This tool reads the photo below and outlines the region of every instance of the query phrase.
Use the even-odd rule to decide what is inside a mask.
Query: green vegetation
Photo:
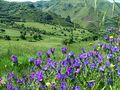
[[[120,12],[119,3],[111,3],[106,0],[60,0],[40,1],[32,3],[33,2],[24,2],[20,3],[14,2],[9,2],[2,0],[0,0],[0,67],[0,90],[6,90],[7,85],[13,83],[13,86],[17,85],[14,81],[8,83],[7,78],[8,73],[11,72],[15,73],[18,77],[16,78],[24,78],[23,74],[29,75],[27,77],[32,73],[42,69],[48,58],[53,58],[52,59],[59,64],[61,60],[68,59],[67,54],[73,54],[74,51],[75,58],[70,56],[71,60],[75,59],[75,62],[78,58],[79,54],[84,56],[84,53],[90,54],[92,52],[97,55],[90,57],[83,60],[89,59],[91,60],[92,58],[96,60],[105,58],[104,63],[100,64],[97,63],[97,67],[94,71],[90,70],[89,65],[85,65],[86,70],[87,68],[87,73],[84,73],[83,67],[84,67],[83,61],[82,63],[80,58],[78,62],[77,60],[78,65],[80,61],[81,65],[79,65],[80,70],[82,73],[77,75],[73,75],[79,82],[77,83],[71,80],[72,76],[68,77],[70,79],[62,80],[68,83],[69,88],[68,90],[72,87],[72,84],[80,86],[82,90],[86,90],[89,88],[85,86],[89,83],[89,81],[93,79],[97,82],[90,90],[96,90],[99,88],[102,90],[119,90],[119,84],[117,84],[119,81],[116,80],[117,70],[114,65],[118,65],[110,60],[109,60],[107,56],[113,55],[116,62],[119,57],[119,52],[117,52],[120,43],[119,41],[120,37],[120,15],[119,17]],[[109,69],[112,67],[113,73],[110,77],[115,83],[111,83],[107,84],[106,79],[108,79],[107,71],[103,72],[98,75],[96,72],[99,66],[105,66],[106,60],[111,62]],[[56,71],[59,67],[58,65],[56,70],[52,70],[50,66],[51,73],[45,72],[46,81],[39,84],[44,86],[47,82],[51,82],[52,84],[51,80],[56,80],[57,88],[61,81],[57,80],[58,78],[55,79]],[[29,90],[33,87],[41,90],[36,83],[34,79],[30,86],[24,83],[24,87],[22,89],[22,84],[18,85],[20,90],[24,89],[26,90],[29,86]],[[28,63],[29,58],[34,58],[36,61],[38,57],[42,59],[42,67],[37,68],[35,63]],[[46,53],[47,50],[49,55],[50,48],[55,49],[55,53],[51,53],[51,57],[50,57]],[[11,61],[11,55],[18,57],[18,62]],[[61,47],[67,47],[67,52],[61,52]],[[104,74],[105,80],[102,81],[97,79]],[[67,68],[65,68],[74,65],[68,65],[60,72],[64,73]],[[38,56],[38,51],[42,51],[43,56]],[[51,74],[50,78],[48,78],[47,74]],[[94,64],[96,62],[92,61],[90,63]],[[51,90],[49,86],[47,90]],[[103,40],[104,35],[106,40]],[[113,54],[114,49],[116,52]],[[104,43],[98,43],[102,41]],[[78,68],[74,68],[74,70],[78,69]],[[13,89],[7,89],[10,90],[15,90]],[[3,78],[4,82],[1,80]],[[55,88],[52,90],[56,90]],[[77,89],[72,89],[75,90]]]

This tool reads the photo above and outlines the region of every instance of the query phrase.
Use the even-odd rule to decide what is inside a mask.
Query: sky
[[[10,1],[10,2],[14,1],[21,2],[29,1],[33,2],[40,1],[49,1],[47,0],[7,0],[5,1]],[[116,2],[120,2],[120,0],[115,0]],[[109,0],[107,1],[113,2],[113,0]]]
[[[4,0],[7,1],[14,2],[12,1],[19,2],[24,2],[29,1],[33,2],[40,1],[49,1],[47,0]]]
[[[120,2],[120,0],[115,0],[116,2]],[[113,2],[113,0],[109,0],[107,1]]]

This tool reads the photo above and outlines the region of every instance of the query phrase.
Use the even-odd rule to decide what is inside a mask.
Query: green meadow
[[[120,4],[114,0],[113,4],[107,0],[55,0],[31,2],[9,2],[4,0],[0,0],[0,90],[119,90],[120,88],[120,26]]]

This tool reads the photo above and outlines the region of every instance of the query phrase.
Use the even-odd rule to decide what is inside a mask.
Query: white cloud
[[[111,0],[107,0],[111,2],[112,2],[116,1],[114,2],[120,2],[120,0],[113,0],[115,1]]]

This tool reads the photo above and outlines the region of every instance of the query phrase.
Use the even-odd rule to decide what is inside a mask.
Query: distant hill
[[[98,27],[101,23],[103,21],[107,18],[110,18],[119,14],[120,14],[120,11],[118,7],[112,3],[111,3],[106,0],[58,0],[42,1],[34,2],[36,3],[28,2],[19,3],[13,2],[9,2],[1,0],[0,3],[0,17],[4,15],[4,19],[3,17],[2,20],[6,20],[5,16],[10,20],[16,19],[18,22],[18,20],[23,21],[28,21],[39,22],[51,24],[57,24],[70,26],[74,26],[74,23],[76,23],[84,27],[94,26]],[[13,19],[9,19],[10,17]],[[114,9],[113,7],[114,5]]]
[[[72,22],[68,22],[64,20],[66,19],[62,17],[61,16],[54,13],[55,12],[48,11],[46,12],[41,9],[36,7],[34,3],[29,2],[19,3],[14,2],[0,1],[0,20],[5,21],[3,20],[8,21],[13,21],[11,20],[16,21],[14,20],[19,21],[29,21],[38,22],[52,24],[57,24],[69,26],[73,26],[73,23]]]
[[[103,18],[104,17],[110,17],[118,15],[119,12],[120,14],[120,12],[119,8],[115,5],[115,8],[114,13],[112,13],[113,9],[113,4],[106,0],[52,0],[48,1],[44,1],[36,2],[35,5],[37,8],[40,8],[46,11],[50,11],[62,16],[62,17],[66,18],[65,17],[69,16],[73,19],[71,20],[81,25],[85,26],[90,22],[96,22],[96,23],[101,21]]]

